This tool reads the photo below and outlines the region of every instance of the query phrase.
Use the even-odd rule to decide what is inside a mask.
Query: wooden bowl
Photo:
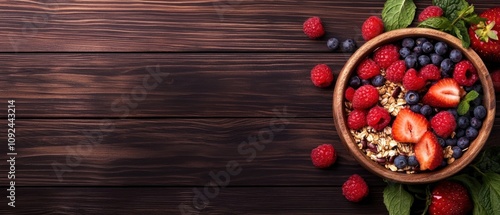
[[[493,125],[496,104],[493,85],[487,69],[480,57],[471,49],[464,49],[461,45],[461,41],[453,36],[443,32],[431,29],[421,28],[407,28],[391,31],[383,34],[367,42],[354,53],[344,66],[337,79],[333,95],[333,108],[334,122],[337,132],[345,146],[359,163],[368,170],[379,176],[392,181],[409,184],[431,183],[451,176],[458,172],[470,163],[478,154],[485,144]],[[476,139],[471,143],[469,148],[463,155],[463,156],[447,166],[438,170],[409,174],[398,172],[393,172],[368,158],[358,147],[346,125],[347,115],[344,106],[345,99],[344,93],[348,85],[349,78],[356,68],[360,61],[372,53],[377,48],[383,45],[401,40],[407,37],[424,37],[445,42],[450,46],[460,50],[465,58],[471,61],[477,70],[483,87],[483,101],[484,105],[487,110],[487,115]]]

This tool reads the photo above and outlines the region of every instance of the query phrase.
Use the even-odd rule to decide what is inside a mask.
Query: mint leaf
[[[461,101],[458,106],[457,109],[457,113],[462,116],[463,115],[464,115],[469,111],[470,107],[470,105],[468,101]]]
[[[389,183],[383,192],[384,203],[390,215],[409,215],[411,206],[414,200],[413,196],[403,189],[403,185],[401,184]]]
[[[484,210],[482,211],[486,212],[483,214],[492,214],[492,207],[490,197],[490,189],[488,185],[487,184],[483,184],[480,189],[479,194],[479,199],[480,199],[479,204]],[[475,206],[476,208],[476,205]]]
[[[487,19],[480,17],[476,14],[473,14],[463,18],[468,24],[472,25],[476,25],[480,23],[482,21],[486,21]]]
[[[474,164],[474,166],[478,168],[483,172],[490,172],[499,173],[500,175],[500,146],[495,146],[497,147],[490,147],[485,150],[479,160],[479,161]]]
[[[486,173],[483,178],[484,182],[484,184],[487,188],[489,191],[489,198],[491,205],[492,212],[491,214],[495,215],[499,215],[500,213],[500,175],[495,173]]]
[[[458,17],[458,12],[469,5],[468,4],[465,0],[433,0],[433,4],[442,8],[444,12],[444,16],[452,20]]]
[[[432,17],[425,20],[418,25],[418,27],[432,28],[435,29],[443,31],[448,31],[452,26],[451,21],[445,17]]]
[[[453,34],[462,41],[462,45],[464,48],[468,48],[470,45],[470,39],[467,28],[464,21],[462,20],[458,20],[453,27]]]
[[[412,22],[414,18],[416,10],[416,6],[413,0],[387,0],[384,5],[382,12],[382,18],[386,31],[389,31],[397,29],[404,28],[408,27]]]
[[[477,91],[473,90],[472,90],[468,93],[467,93],[463,100],[470,102],[471,101],[475,100],[479,95],[479,93]]]

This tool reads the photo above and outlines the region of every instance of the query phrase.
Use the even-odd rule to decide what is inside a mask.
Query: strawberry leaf
[[[415,198],[404,189],[402,184],[389,183],[383,192],[384,203],[390,215],[409,215],[411,206]]]
[[[404,28],[408,27],[412,22],[414,18],[416,10],[416,6],[413,0],[387,0],[384,5],[382,12],[382,18],[384,25],[386,31],[389,31],[397,29]]]

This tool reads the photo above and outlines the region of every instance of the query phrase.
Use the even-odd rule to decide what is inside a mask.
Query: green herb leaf
[[[453,34],[462,41],[462,45],[464,48],[468,48],[470,45],[470,39],[467,28],[464,21],[462,20],[458,20],[453,27]]]
[[[495,146],[497,147],[490,147],[485,150],[480,158],[474,165],[476,167],[481,170],[481,171],[486,173],[490,172],[499,173],[500,175],[500,146]]]
[[[468,93],[467,93],[463,100],[470,102],[471,101],[475,100],[479,95],[479,93],[477,91],[473,90],[472,90]]]
[[[411,206],[414,200],[413,196],[404,189],[402,184],[397,184],[391,183],[388,184],[383,193],[384,203],[390,215],[409,215]]]
[[[418,25],[418,27],[432,28],[435,29],[443,31],[448,31],[452,26],[450,20],[445,17],[432,17],[425,20]]]
[[[412,22],[414,18],[416,10],[416,6],[413,0],[387,0],[384,5],[382,12],[382,18],[386,31],[389,31],[401,28],[405,28],[409,26]]]
[[[498,215],[500,215],[500,175],[496,173],[486,173],[483,177],[483,186],[482,186],[480,191],[481,203],[484,207],[487,214]]]
[[[457,113],[460,115],[464,115],[469,111],[470,107],[470,105],[468,101],[461,101],[458,106],[457,109]]]
[[[433,0],[433,4],[442,8],[444,12],[444,16],[452,20],[459,16],[458,15],[459,11],[468,6],[468,3],[464,0]]]
[[[480,201],[478,202],[481,207],[482,207],[485,214],[492,214],[492,207],[490,197],[490,189],[488,185],[487,184],[483,184],[480,189],[479,193],[479,197]],[[476,208],[476,205],[475,206]]]
[[[486,21],[486,19],[478,16],[477,14],[472,14],[468,16],[463,18],[468,24],[472,25],[476,25],[480,23],[482,21]]]

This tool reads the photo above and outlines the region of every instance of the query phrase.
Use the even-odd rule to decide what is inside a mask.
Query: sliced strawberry
[[[392,125],[392,133],[394,140],[401,142],[410,143],[417,143],[420,139],[423,134],[428,131],[429,127],[429,123],[425,117],[421,114],[415,113],[408,109],[402,109],[398,114]]]
[[[429,105],[433,107],[444,108],[454,108],[459,104],[462,94],[460,86],[454,79],[450,78],[442,79],[432,86],[430,87],[428,91],[423,98],[423,103]]]
[[[440,166],[443,160],[443,152],[441,147],[435,135],[431,131],[427,131],[415,145],[414,149],[416,158],[420,166],[420,170],[433,170]]]

